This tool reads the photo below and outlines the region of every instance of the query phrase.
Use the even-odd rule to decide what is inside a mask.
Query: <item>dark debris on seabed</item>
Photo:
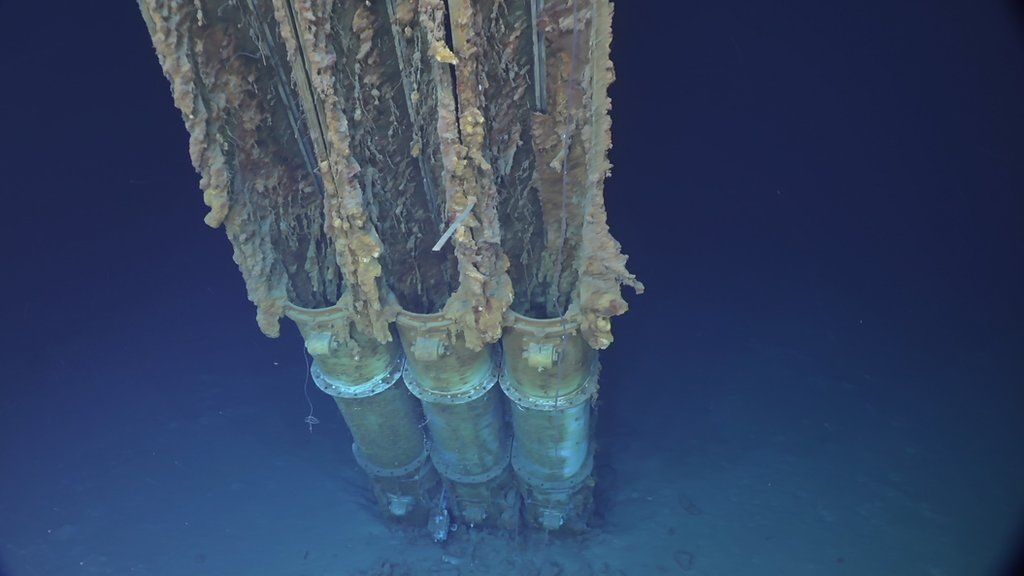
[[[578,535],[549,535],[542,532],[523,532],[517,535],[494,530],[461,528],[452,533],[445,543],[431,544],[432,550],[425,550],[421,533],[413,534],[411,529],[401,529],[408,532],[408,548],[378,561],[370,568],[355,572],[355,576],[482,576],[486,575],[533,576],[629,576],[629,572],[606,561],[588,558],[587,550],[593,549],[591,540],[600,530],[594,530]]]

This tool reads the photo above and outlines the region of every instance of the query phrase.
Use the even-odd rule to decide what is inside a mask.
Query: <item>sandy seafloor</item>
[[[667,297],[643,296],[618,324],[618,340],[604,356],[599,415],[598,512],[591,532],[582,537],[500,536],[461,527],[444,546],[432,543],[424,532],[397,529],[384,522],[367,499],[366,481],[350,455],[350,437],[328,398],[313,389],[319,425],[307,431],[300,341],[291,326],[278,341],[264,339],[250,323],[224,324],[217,315],[244,317],[246,309],[203,309],[207,298],[167,297],[158,309],[140,304],[106,316],[83,311],[73,326],[12,364],[16,391],[0,400],[0,556],[4,576],[123,575],[247,575],[322,576],[356,574],[689,575],[995,575],[1010,549],[1024,501],[1021,417],[1019,335],[915,332],[834,296],[791,303],[741,319],[715,315],[711,301],[701,314],[663,305]],[[43,324],[53,311],[35,310]]]

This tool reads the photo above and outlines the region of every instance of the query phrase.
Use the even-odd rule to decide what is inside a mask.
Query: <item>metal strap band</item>
[[[548,411],[560,411],[573,408],[587,401],[597,391],[598,377],[600,369],[600,363],[596,354],[591,363],[590,369],[583,383],[576,389],[566,395],[552,398],[545,398],[528,395],[520,392],[518,384],[506,366],[500,373],[499,384],[506,395],[517,405],[525,409]]]
[[[363,398],[379,394],[394,384],[401,377],[405,362],[404,355],[398,354],[386,370],[367,381],[362,383],[352,383],[327,375],[321,368],[318,362],[314,360],[311,367],[311,375],[314,382],[322,391],[332,396],[340,398]]]
[[[477,474],[463,474],[452,470],[458,465],[450,463],[444,461],[444,457],[437,452],[432,453],[431,459],[435,467],[442,476],[448,480],[462,484],[482,484],[500,476],[508,467],[511,457],[511,448],[512,438],[509,434],[505,439],[505,449],[503,457],[497,462],[495,466],[488,470]]]
[[[521,465],[513,452],[511,459],[512,466],[519,478],[532,488],[551,493],[560,492],[573,492],[590,476],[593,466],[594,443],[591,443],[586,457],[583,463],[575,473],[568,477],[556,480],[544,480],[531,476],[523,471],[525,467]]]
[[[386,468],[375,465],[367,461],[358,444],[353,443],[352,448],[353,453],[358,464],[366,473],[373,477],[377,477],[398,478],[407,476],[421,469],[426,462],[430,452],[430,442],[424,441],[424,449],[419,456],[410,463],[404,466],[397,468]]]
[[[440,392],[428,389],[421,383],[410,363],[406,363],[402,373],[403,380],[411,393],[423,402],[442,404],[463,404],[479,398],[488,392],[499,381],[500,365],[500,354],[492,352],[488,369],[479,380],[455,392]]]

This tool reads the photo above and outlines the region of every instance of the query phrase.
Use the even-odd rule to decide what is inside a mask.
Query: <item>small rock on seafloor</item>
[[[687,572],[692,568],[693,562],[693,554],[685,550],[676,550],[673,554],[673,559],[675,563],[682,571]]]
[[[702,514],[702,511],[690,498],[683,494],[678,495],[678,501],[681,507],[690,515],[698,515]]]

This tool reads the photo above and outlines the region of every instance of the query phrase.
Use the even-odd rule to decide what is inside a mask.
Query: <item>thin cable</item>
[[[314,416],[314,407],[311,401],[308,390],[308,384],[310,376],[310,368],[309,361],[305,347],[303,347],[303,355],[305,366],[305,377],[303,387],[303,392],[309,408],[309,414],[305,417],[304,422],[308,424],[310,433],[312,433],[312,428],[314,424],[318,424],[320,423],[319,419]]]

